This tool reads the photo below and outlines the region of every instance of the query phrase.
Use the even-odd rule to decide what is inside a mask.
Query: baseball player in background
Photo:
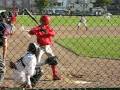
[[[15,27],[16,22],[17,18],[17,14],[16,13],[8,12],[8,18],[10,19],[9,22],[9,23],[12,27],[12,33],[11,31],[12,35],[14,33],[16,28]]]
[[[22,86],[20,87],[28,88],[32,88],[35,83],[37,82],[42,75],[41,69],[40,68],[40,64],[38,68],[38,66],[36,66],[37,62],[37,60],[36,56],[39,49],[39,47],[34,43],[30,43],[27,50],[27,54],[26,52],[25,55],[24,55],[18,60],[14,63],[11,61],[10,64],[10,68],[12,68],[13,72],[13,76],[12,76],[15,82],[16,82]],[[35,81],[36,79],[37,81]]]
[[[77,26],[78,26],[78,31],[82,23],[85,27],[87,32],[88,28],[87,25],[87,21],[85,17],[86,16],[81,16],[79,22]]]
[[[15,29],[15,27],[12,23],[12,21],[11,17],[10,12],[2,12],[1,14],[4,18],[5,20],[5,24],[6,22],[7,26],[10,30],[10,34],[12,35]]]
[[[38,58],[38,63],[40,63],[41,57],[42,57],[44,53],[48,56],[47,63],[45,60],[45,65],[46,63],[49,64],[51,66],[52,72],[53,80],[60,80],[60,77],[58,75],[58,71],[56,66],[57,64],[57,56],[55,56],[51,48],[52,43],[52,39],[51,38],[55,35],[55,31],[49,26],[50,22],[50,17],[46,15],[42,15],[44,16],[41,16],[40,21],[41,24],[40,25],[33,28],[29,31],[30,36],[31,35],[35,35],[37,38],[37,42],[40,48],[40,50],[38,54],[39,54],[37,60]]]
[[[110,21],[112,14],[110,13],[106,13],[105,16],[105,18],[109,21]]]

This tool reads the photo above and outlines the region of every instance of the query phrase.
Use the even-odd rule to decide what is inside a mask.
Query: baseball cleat
[[[60,77],[56,75],[56,76],[53,77],[53,80],[61,80],[61,78]]]

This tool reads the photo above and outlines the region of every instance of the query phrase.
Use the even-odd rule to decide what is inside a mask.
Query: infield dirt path
[[[58,68],[59,69],[62,80],[56,81],[52,81],[51,72],[50,73],[51,70],[49,66],[47,65],[43,66],[44,74],[40,81],[39,82],[36,86],[37,89],[37,87],[42,88],[50,88],[55,87],[53,88],[61,87],[59,88],[65,87],[63,88],[78,87],[119,87],[120,85],[120,61],[118,60],[111,60],[96,58],[82,57],[78,56],[72,52],[59,45],[56,43],[54,43],[53,48],[55,54],[59,57],[59,61]],[[16,86],[11,79],[11,71],[8,66],[8,64],[9,60],[10,60],[14,61],[24,53],[29,42],[32,42],[36,39],[32,37],[31,38],[26,35],[28,34],[24,32],[24,33],[19,30],[16,31],[16,32],[11,38],[9,42],[10,47],[9,50],[8,60],[6,60],[7,69],[6,76],[4,83],[0,86],[16,87]],[[59,27],[55,27],[55,29],[57,33],[56,37],[58,38],[69,37],[74,37],[101,36],[119,36],[120,34],[120,27],[106,28],[91,28],[87,31],[86,31],[83,29],[76,31],[76,27],[72,27],[68,26],[69,27],[61,26]]]

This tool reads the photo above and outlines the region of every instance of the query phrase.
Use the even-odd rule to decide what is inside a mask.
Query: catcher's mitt
[[[40,67],[36,67],[35,69],[36,71],[35,75],[30,78],[32,85],[32,87],[36,87],[35,86],[41,77],[42,77],[43,73]]]

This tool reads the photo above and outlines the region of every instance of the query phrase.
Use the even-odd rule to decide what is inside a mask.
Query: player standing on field
[[[110,13],[106,13],[105,16],[105,18],[109,21],[110,21],[112,14]]]
[[[41,58],[44,53],[48,56],[48,58],[47,63],[51,66],[52,72],[53,80],[60,80],[60,77],[58,76],[57,67],[56,69],[57,62],[57,58],[54,54],[51,48],[52,42],[52,38],[55,34],[54,30],[49,26],[50,22],[50,17],[46,15],[42,16],[41,15],[40,22],[41,24],[40,25],[33,28],[29,31],[30,36],[31,35],[35,35],[37,38],[37,42],[40,48],[40,50],[38,54],[39,54],[38,57],[38,63],[40,63]]]
[[[79,27],[77,29],[78,31],[82,23],[85,27],[87,32],[88,28],[87,25],[87,21],[85,17],[86,16],[81,16],[79,22],[77,26]]]

